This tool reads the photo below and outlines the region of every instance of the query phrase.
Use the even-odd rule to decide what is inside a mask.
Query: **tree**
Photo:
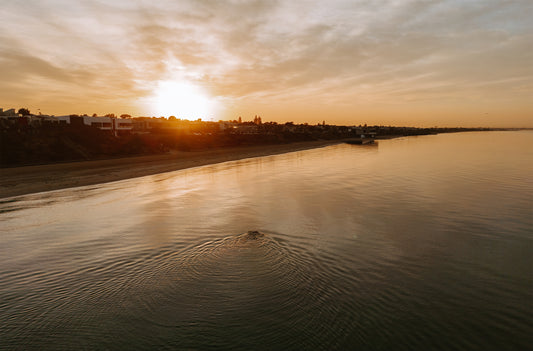
[[[97,115],[98,114],[94,113],[93,112],[92,117],[97,117]]]
[[[125,118],[131,118],[131,115],[127,114],[123,114],[119,116],[124,119]]]
[[[20,108],[17,113],[20,115],[24,116],[29,115],[30,115],[30,110],[26,108]]]
[[[105,117],[109,117],[114,118],[116,117],[115,114],[111,113],[107,114],[106,113]]]

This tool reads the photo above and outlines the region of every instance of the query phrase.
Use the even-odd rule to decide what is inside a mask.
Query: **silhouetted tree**
[[[105,117],[109,117],[114,118],[116,117],[115,114],[111,113],[107,114],[106,113]]]
[[[26,108],[20,108],[17,113],[20,115],[26,116],[24,115],[30,115],[30,110]]]
[[[92,117],[97,117],[97,115],[98,114],[94,113],[93,112]]]
[[[131,115],[127,114],[123,114],[119,116],[122,118],[131,118]]]

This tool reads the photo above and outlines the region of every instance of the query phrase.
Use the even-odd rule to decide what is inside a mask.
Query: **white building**
[[[76,120],[83,121],[83,124],[88,126],[95,127],[101,130],[107,130],[115,132],[115,134],[118,132],[125,132],[133,130],[133,123],[131,119],[121,119],[113,117],[99,116],[74,116],[66,115],[64,116],[60,116],[54,117],[61,121],[65,121],[62,123],[72,124]]]
[[[83,120],[83,124],[103,130],[114,130],[114,118],[108,117],[99,117],[83,116],[79,116],[84,119]]]
[[[54,118],[58,120],[60,124],[62,122],[65,123],[70,124],[70,116],[66,115],[67,116],[52,116],[52,118]]]
[[[130,119],[118,119],[116,118],[112,120],[115,124],[115,131],[120,132],[132,131],[133,129],[133,121]]]

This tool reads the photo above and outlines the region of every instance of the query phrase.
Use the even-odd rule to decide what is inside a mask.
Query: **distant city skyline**
[[[0,76],[2,80],[0,103],[4,109],[27,107],[30,111],[51,114],[129,114],[133,116],[160,116],[208,120],[252,119],[257,114],[267,121],[315,124],[324,121],[340,125],[385,125],[487,127],[533,127],[533,25],[530,19],[533,1],[409,1],[388,0],[367,2],[335,1],[136,1],[119,0],[106,3],[93,0],[7,1],[0,7]]]

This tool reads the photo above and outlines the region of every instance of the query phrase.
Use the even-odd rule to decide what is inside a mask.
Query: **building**
[[[3,111],[3,108],[0,108],[0,116],[13,117],[17,117],[18,115],[15,110],[16,109],[9,109],[5,111]]]
[[[125,119],[112,117],[100,116],[86,116],[67,115],[63,116],[52,117],[59,121],[59,123],[64,123],[72,125],[84,125],[94,127],[103,130],[112,131],[116,136],[118,133],[131,132],[133,129],[133,123],[131,119]]]
[[[114,125],[114,129],[116,133],[120,133],[129,132],[133,131],[133,123],[132,119],[122,119],[114,118],[113,120],[112,118]]]

